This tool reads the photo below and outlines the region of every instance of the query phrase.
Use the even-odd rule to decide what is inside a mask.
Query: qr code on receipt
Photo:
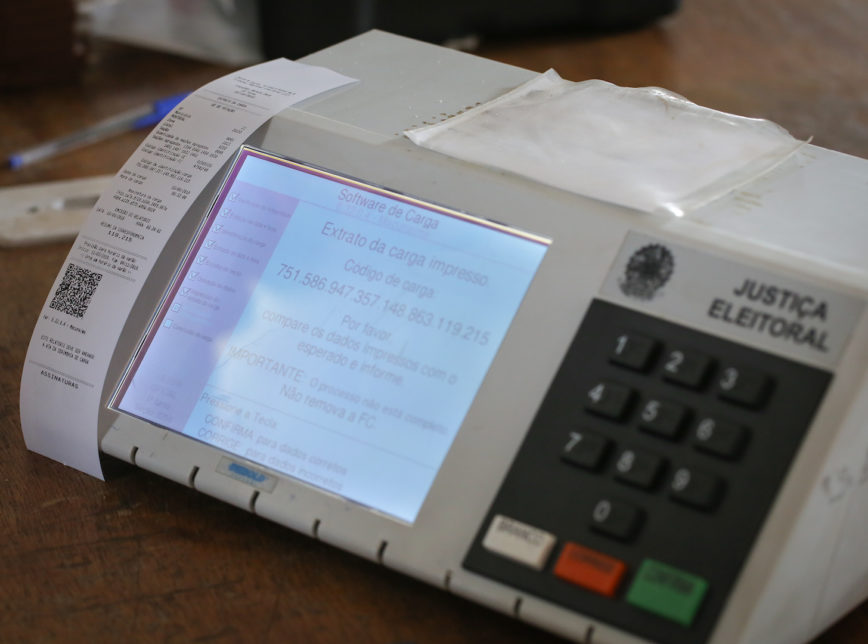
[[[70,263],[49,305],[53,309],[80,318],[84,316],[90,303],[93,294],[103,276],[101,273],[90,271],[75,264]]]

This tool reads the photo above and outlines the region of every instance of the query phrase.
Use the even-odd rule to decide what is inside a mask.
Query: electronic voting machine
[[[868,595],[868,559],[863,544],[868,522],[868,384],[868,323],[863,312],[868,288],[868,162],[809,145],[753,183],[682,218],[644,214],[415,146],[402,132],[484,103],[534,76],[528,71],[374,31],[304,59],[359,79],[360,83],[307,101],[274,117],[243,146],[217,186],[174,234],[134,307],[115,355],[105,398],[114,418],[99,438],[102,451],[329,543],[576,641],[599,643],[793,642],[808,639]]]

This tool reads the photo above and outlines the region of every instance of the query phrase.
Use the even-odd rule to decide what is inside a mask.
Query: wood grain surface
[[[145,472],[107,459],[107,482],[102,482],[25,450],[18,415],[19,377],[33,325],[70,246],[69,242],[0,251],[0,477],[6,486],[0,502],[0,642],[139,641],[450,643],[477,642],[555,642],[559,639]],[[540,71],[553,67],[568,79],[602,78],[623,85],[662,85],[708,107],[774,120],[799,137],[830,148],[868,158],[868,3],[859,0],[685,0],[681,11],[658,24],[624,34],[582,35],[484,43],[480,55]],[[196,87],[225,72],[228,68],[115,45],[96,45],[80,83],[0,94],[0,156],[59,135],[158,97]],[[114,173],[144,136],[134,132],[15,172],[0,169],[0,186]],[[868,604],[862,604],[816,641],[825,644],[868,642]]]

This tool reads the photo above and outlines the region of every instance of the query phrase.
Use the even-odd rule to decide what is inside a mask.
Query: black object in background
[[[313,3],[281,0],[259,0],[264,52],[267,58],[282,57],[297,58],[373,28],[435,43],[471,35],[500,37],[571,31],[582,33],[628,29],[642,26],[678,9],[681,0],[538,0],[520,3],[500,0],[440,0],[435,3],[418,3],[405,0],[336,0]]]
[[[40,87],[51,83],[68,84],[79,80],[84,63],[84,44],[75,29],[76,15],[73,0],[29,0],[25,2],[14,2],[10,0],[0,0],[0,89],[31,87]]]

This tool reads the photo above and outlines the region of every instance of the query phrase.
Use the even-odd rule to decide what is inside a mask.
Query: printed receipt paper
[[[209,83],[190,95],[157,126],[126,163],[97,202],[75,242],[51,290],[36,325],[26,356],[22,377],[20,402],[22,427],[27,448],[102,479],[98,450],[98,421],[104,385],[112,353],[133,304],[166,241],[205,186],[253,131],[276,113],[307,98],[355,81],[328,69],[277,59],[236,72]]]

